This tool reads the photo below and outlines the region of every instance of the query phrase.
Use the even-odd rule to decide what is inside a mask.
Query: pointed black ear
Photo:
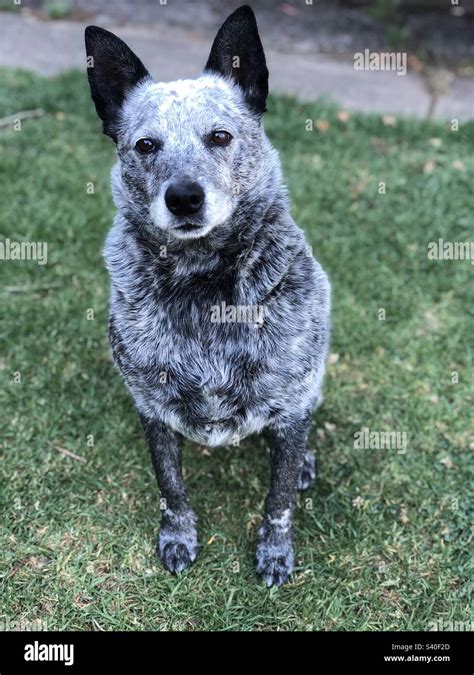
[[[213,44],[209,58],[204,70],[214,72],[232,79],[239,84],[243,91],[249,107],[255,112],[262,114],[266,109],[266,100],[268,93],[268,71],[261,41],[258,32],[255,16],[250,6],[242,6],[229,16],[218,32]]]
[[[125,43],[111,32],[95,26],[88,26],[85,31],[85,39],[87,58],[87,72],[92,98],[95,104],[98,115],[102,119],[104,133],[110,136],[116,141],[116,126],[121,106],[126,96],[137,83],[150,76],[144,65]]]

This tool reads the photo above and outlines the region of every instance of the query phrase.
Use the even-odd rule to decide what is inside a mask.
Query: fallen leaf
[[[428,160],[425,164],[423,168],[423,173],[428,174],[433,172],[436,166],[436,161],[434,160]]]
[[[326,133],[330,126],[328,121],[323,119],[321,119],[315,121],[315,125],[318,130],[322,133]]]
[[[397,125],[397,121],[394,115],[385,115],[382,117],[382,121],[385,126],[389,126],[394,127]]]
[[[350,114],[346,111],[342,111],[338,111],[338,112],[336,116],[338,120],[345,123],[346,122],[350,119]]]
[[[446,457],[441,460],[440,459],[440,463],[444,465],[447,469],[453,469],[455,465],[454,464],[452,460],[448,457]]]

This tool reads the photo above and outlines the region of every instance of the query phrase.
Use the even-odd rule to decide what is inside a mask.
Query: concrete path
[[[326,56],[283,52],[266,42],[262,34],[270,72],[270,85],[272,90],[294,94],[305,100],[313,100],[323,93],[346,109],[425,117],[430,103],[430,95],[421,76],[411,71],[402,77],[391,71],[355,71],[351,61],[332,59]],[[0,65],[30,69],[46,75],[51,75],[70,68],[85,68],[83,33],[86,23],[67,21],[41,21],[31,15],[0,12]],[[155,78],[165,81],[196,76],[206,61],[212,37],[174,26],[164,25],[150,27],[133,25],[118,26],[106,21],[100,24],[121,36],[140,57]],[[439,98],[433,115],[439,118],[464,120],[474,117],[474,79],[454,77],[447,92]]]

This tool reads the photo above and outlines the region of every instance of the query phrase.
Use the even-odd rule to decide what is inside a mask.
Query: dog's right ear
[[[104,133],[112,137],[116,142],[116,131],[120,108],[128,93],[141,81],[151,77],[141,61],[124,42],[112,33],[104,29],[94,26],[88,26],[85,31],[85,40],[87,59],[87,72],[91,93],[98,115],[102,119]]]

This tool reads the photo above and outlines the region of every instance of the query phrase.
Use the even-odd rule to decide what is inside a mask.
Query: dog
[[[322,401],[322,385],[330,333],[330,285],[326,274],[311,253],[302,230],[293,222],[278,156],[265,134],[262,120],[268,92],[268,70],[253,11],[245,5],[230,15],[218,32],[202,75],[196,79],[156,84],[141,61],[118,37],[100,27],[88,26],[85,35],[90,92],[105,133],[115,141],[118,160],[112,171],[112,192],[118,212],[105,244],[104,256],[111,279],[109,338],[114,361],[131,393],[149,445],[163,509],[156,551],[167,571],[178,574],[194,562],[198,554],[197,519],[189,500],[181,472],[180,435],[207,446],[236,445],[249,434],[264,432],[271,452],[271,483],[258,536],[256,571],[268,586],[285,584],[294,568],[292,525],[296,493],[308,487],[316,476],[316,456],[306,447],[312,413]]]

